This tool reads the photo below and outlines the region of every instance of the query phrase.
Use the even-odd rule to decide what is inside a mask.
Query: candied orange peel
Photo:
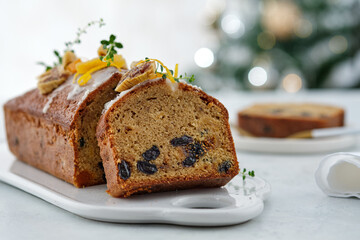
[[[139,61],[136,65],[139,65],[145,62],[152,61],[156,62],[162,66],[165,70],[168,78],[174,83],[176,82],[174,78],[175,77],[176,79],[178,72],[178,64],[175,65],[175,72],[174,76],[167,66],[164,65],[160,60],[156,59],[147,58],[147,59]],[[156,73],[156,77],[162,77],[163,74],[158,72]]]
[[[75,67],[77,72],[73,78],[73,82],[76,82],[81,86],[85,85],[91,78],[91,74],[94,72],[102,69],[108,67],[107,63],[102,61],[98,58],[95,58],[85,62],[78,62]],[[126,69],[126,62],[122,55],[116,54],[114,55],[114,59],[111,63],[110,66],[115,67],[120,70],[121,69]],[[80,73],[81,74],[83,75],[79,77]]]

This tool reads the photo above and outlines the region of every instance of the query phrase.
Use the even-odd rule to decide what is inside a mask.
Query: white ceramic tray
[[[83,217],[95,220],[112,222],[135,223],[162,223],[197,226],[219,226],[237,224],[247,221],[261,214],[264,206],[263,201],[270,195],[270,185],[259,177],[248,177],[244,185],[241,177],[237,176],[223,188],[201,189],[156,193],[134,196],[127,199],[112,198],[105,191],[107,186],[101,185],[79,189],[52,176],[17,160],[11,154],[5,144],[0,144],[0,180],[31,194],[68,211]]]
[[[242,136],[236,128],[232,127],[232,132],[236,149],[236,150],[243,151],[255,152],[264,153],[304,153],[306,154],[311,153],[334,152],[346,149],[353,147],[357,143],[357,139],[356,135],[345,135],[332,137],[308,139],[291,139],[269,138],[259,138]]]

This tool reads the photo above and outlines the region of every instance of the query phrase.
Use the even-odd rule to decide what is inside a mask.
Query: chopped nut
[[[67,66],[78,59],[74,53],[75,52],[70,51],[66,51],[62,59],[62,65],[65,70]]]
[[[130,69],[122,78],[115,90],[115,91],[120,92],[121,92],[130,88],[142,82],[156,77],[155,73],[156,67],[155,62],[153,61],[149,61],[141,64]]]
[[[46,94],[51,92],[56,88],[62,84],[71,74],[71,72],[67,71],[61,66],[57,66],[49,70],[42,74],[38,77],[38,83],[37,85],[39,90],[41,94]]]
[[[104,49],[102,45],[98,48],[97,52],[99,57],[102,56],[106,56],[107,52],[107,49]]]

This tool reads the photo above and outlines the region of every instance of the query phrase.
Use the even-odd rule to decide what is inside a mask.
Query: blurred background
[[[1,32],[0,45],[1,55],[0,62],[1,78],[0,99],[1,103],[36,86],[36,77],[44,71],[44,67],[35,63],[41,61],[51,65],[56,59],[52,51],[64,52],[65,42],[75,40],[77,31],[91,21],[103,18],[106,24],[102,29],[95,26],[88,29],[87,34],[81,37],[81,44],[75,46],[75,53],[86,59],[94,58],[100,41],[107,38],[114,33],[125,48],[119,52],[127,59],[129,65],[132,61],[149,57],[161,59],[171,68],[178,62],[182,73],[196,74],[195,84],[210,92],[239,91],[256,92],[281,92],[292,94],[322,88],[336,88],[347,89],[360,87],[360,1],[356,0],[189,0],[176,1],[156,0],[135,0],[131,1],[119,0],[52,0],[14,0],[8,1],[0,0],[0,20]]]
[[[37,0],[21,1],[17,0],[7,1],[2,0],[0,9],[1,31],[1,49],[0,68],[3,77],[2,82],[1,95],[9,97],[22,93],[36,85],[36,76],[43,72],[43,67],[36,64],[39,60],[49,64],[56,60],[52,50],[64,51],[65,47],[64,42],[75,39],[77,30],[93,20],[104,19],[106,25],[100,29],[96,26],[89,29],[82,39],[82,43],[74,47],[77,54],[85,58],[95,58],[99,41],[106,38],[113,32],[125,46],[121,52],[129,62],[147,57],[159,58],[172,67],[179,62],[181,72],[196,73],[197,79],[196,83],[206,89],[213,91],[222,88],[249,90],[279,89],[290,92],[313,88],[360,88],[360,1],[356,0],[201,0],[194,1],[138,0],[133,1],[117,0],[92,1],[70,0],[55,1]]]

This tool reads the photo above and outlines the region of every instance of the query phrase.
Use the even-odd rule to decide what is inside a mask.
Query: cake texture
[[[289,137],[300,132],[320,128],[339,127],[344,125],[344,110],[338,107],[326,105],[306,103],[307,104],[284,104],[278,103],[270,104],[257,104],[243,110],[238,113],[238,124],[240,131],[246,135],[257,137],[263,137],[284,138]]]
[[[216,187],[223,186],[233,178],[239,171],[234,145],[228,122],[228,112],[219,101],[211,97],[198,88],[182,82],[172,82],[168,79],[158,78],[145,81],[119,94],[114,100],[107,104],[97,128],[97,136],[107,181],[108,193],[115,197],[127,197],[134,194],[202,187]]]
[[[35,89],[9,101],[4,106],[6,128],[8,144],[11,151],[18,159],[68,182],[77,187],[87,186],[96,184],[105,183],[104,172],[95,133],[97,124],[102,112],[104,104],[116,96],[114,89],[121,78],[122,72],[113,67],[109,67],[98,71],[93,74],[91,79],[86,85],[82,86],[72,82],[72,76],[50,93],[46,95],[41,94]]]

